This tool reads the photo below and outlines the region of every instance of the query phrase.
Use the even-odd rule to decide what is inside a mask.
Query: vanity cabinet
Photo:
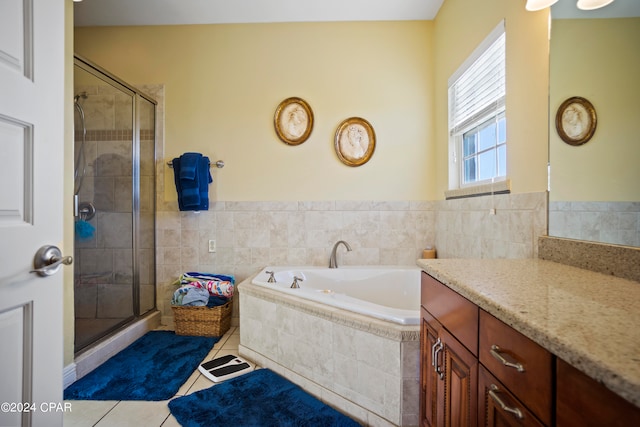
[[[635,406],[614,393],[601,384],[576,369],[561,359],[557,357],[557,394],[556,423],[557,427],[607,426],[616,427],[640,426],[640,407]]]
[[[420,368],[421,382],[420,421],[421,426],[477,426],[477,399],[478,361],[477,357],[478,323],[478,307],[426,274],[422,278],[421,370]]]
[[[421,287],[421,365],[420,426],[522,426],[531,427],[548,426],[567,427],[600,426],[640,426],[640,408],[627,401],[541,346],[427,274],[422,272]]]
[[[420,417],[422,426],[449,426],[504,425],[537,426],[552,425],[552,387],[553,356],[549,352],[430,276],[423,272],[421,284],[422,323],[421,330],[421,394]]]

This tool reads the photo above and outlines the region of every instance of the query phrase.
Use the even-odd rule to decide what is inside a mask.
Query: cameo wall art
[[[368,162],[372,155],[375,149],[376,139],[374,130],[370,123],[363,118],[353,117],[345,120],[339,125],[336,131],[334,144],[336,153],[339,159],[345,164],[353,167],[360,166]]]
[[[556,129],[561,139],[568,144],[576,146],[581,145],[589,141],[592,137],[595,131],[597,123],[597,119],[595,110],[593,106],[587,99],[580,97],[571,97],[563,102],[559,108],[556,115]]]
[[[314,121],[313,112],[307,102],[300,98],[296,97],[290,97],[281,102],[277,108],[274,117],[274,122],[275,130],[279,138],[288,145],[298,145],[306,141],[312,132]]]

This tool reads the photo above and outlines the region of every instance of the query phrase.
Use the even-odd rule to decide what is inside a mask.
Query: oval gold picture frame
[[[344,164],[354,167],[360,166],[368,162],[374,152],[376,143],[376,138],[374,129],[368,121],[359,117],[352,117],[341,122],[336,131],[334,141],[335,150],[338,157]]]
[[[595,109],[591,103],[586,99],[578,96],[569,98],[562,103],[558,109],[555,120],[557,132],[562,140],[569,145],[578,146],[587,142],[591,139],[595,132],[597,124],[597,118]]]
[[[296,97],[291,97],[282,101],[278,106],[275,112],[274,119],[274,124],[276,133],[280,140],[289,145],[297,145],[301,144],[307,140],[312,132],[314,121],[313,112],[307,102],[300,98]]]

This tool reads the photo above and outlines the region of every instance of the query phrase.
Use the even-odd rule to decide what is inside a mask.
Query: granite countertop
[[[640,406],[640,283],[549,261],[534,259],[423,259],[416,262],[424,271],[501,320],[637,406]]]

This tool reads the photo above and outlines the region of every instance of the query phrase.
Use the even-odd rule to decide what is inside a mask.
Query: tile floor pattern
[[[102,427],[179,427],[177,420],[171,415],[166,401],[88,401],[70,400],[72,411],[64,413],[64,427],[87,427],[91,426]],[[229,354],[238,355],[238,349],[240,334],[238,327],[231,327],[215,345],[204,360],[209,360]],[[184,396],[203,389],[211,387],[214,383],[202,375],[196,367],[194,372],[178,391],[175,396]]]

